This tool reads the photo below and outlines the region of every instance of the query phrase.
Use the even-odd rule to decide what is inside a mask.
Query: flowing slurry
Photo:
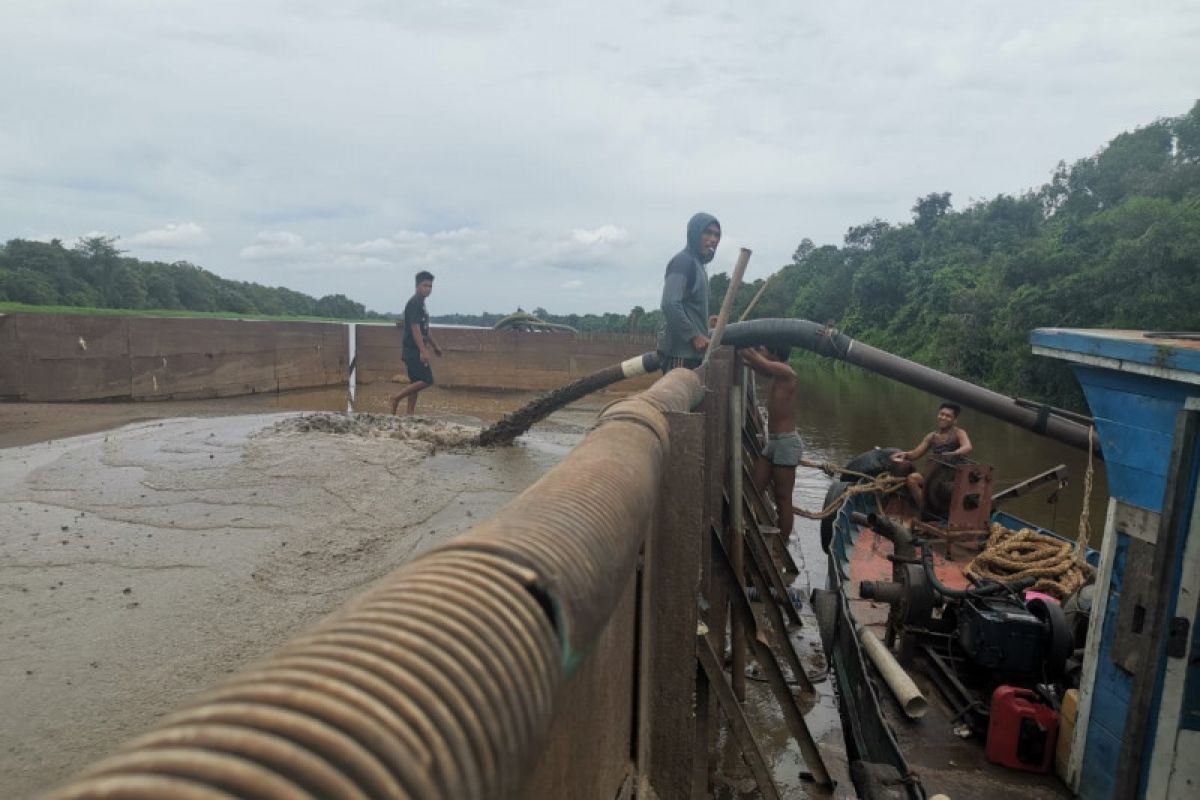
[[[135,424],[117,430],[0,450],[0,689],[0,796],[23,797],[47,789],[150,725],[185,699],[277,646],[425,548],[473,525],[536,480],[576,442],[594,410],[569,413],[515,447],[487,450],[466,445],[480,427],[453,420],[327,413],[172,419]]]

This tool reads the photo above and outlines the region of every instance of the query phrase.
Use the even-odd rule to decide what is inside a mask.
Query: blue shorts
[[[421,361],[420,355],[404,356],[404,363],[407,369],[407,373],[410,381],[414,383],[419,382],[423,382],[430,385],[434,383],[433,373],[430,365]]]

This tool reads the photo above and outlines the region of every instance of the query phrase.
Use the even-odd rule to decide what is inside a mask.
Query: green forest
[[[1065,364],[1031,355],[1028,335],[1036,327],[1081,327],[1200,331],[1200,101],[1186,115],[1164,119],[1116,137],[1094,156],[1058,165],[1048,183],[1033,191],[978,201],[956,210],[949,193],[931,193],[915,201],[911,223],[896,225],[877,219],[849,228],[842,246],[817,246],[805,238],[794,252],[792,263],[775,273],[750,318],[792,316],[833,324],[847,334],[878,347],[1005,393],[1082,409],[1082,397]],[[747,306],[760,284],[741,287],[734,309]],[[713,298],[721,298],[730,279],[724,274],[712,277]]]
[[[830,324],[867,343],[1003,392],[1080,409],[1083,400],[1065,365],[1031,356],[1028,335],[1036,326],[1200,330],[1200,101],[1187,114],[1159,120],[1113,139],[1095,155],[1058,165],[1047,184],[1021,194],[1001,195],[955,208],[949,192],[933,192],[915,200],[911,221],[899,225],[876,219],[849,228],[840,247],[801,240],[791,260],[767,279],[741,286],[734,304],[736,319],[763,285],[768,285],[749,317],[798,317]],[[0,302],[115,309],[173,309],[200,312],[363,319],[384,317],[339,294],[316,298],[286,289],[227,280],[192,264],[147,262],[122,255],[111,238],[93,237],[67,248],[60,242],[9,241],[0,250]],[[534,315],[587,332],[656,332],[662,313],[637,307],[626,313],[557,315],[536,307]],[[503,313],[437,315],[434,322],[491,326]],[[728,274],[711,276],[713,312],[729,287]]]
[[[186,262],[166,263],[144,261],[123,255],[114,237],[85,237],[69,249],[59,241],[44,242],[14,239],[0,247],[0,301],[35,306],[226,313],[235,315],[361,319],[385,317],[338,293],[317,298],[288,289],[230,280]]]

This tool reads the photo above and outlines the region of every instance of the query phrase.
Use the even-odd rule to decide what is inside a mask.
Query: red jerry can
[[[1043,703],[1034,691],[1014,686],[1000,686],[993,691],[986,748],[986,755],[989,761],[1010,768],[1041,773],[1050,772],[1053,767],[1058,730],[1058,713]]]

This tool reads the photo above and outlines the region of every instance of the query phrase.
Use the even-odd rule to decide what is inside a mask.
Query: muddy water
[[[187,697],[272,649],[414,555],[474,525],[542,476],[578,442],[600,405],[574,407],[559,412],[514,447],[486,450],[463,445],[472,432],[454,421],[484,414],[483,405],[502,403],[493,418],[519,404],[513,396],[457,398],[453,417],[419,419],[363,414],[353,419],[318,411],[342,408],[345,392],[325,395],[309,393],[188,403],[56,405],[35,407],[43,434],[73,418],[106,430],[82,436],[43,436],[33,444],[0,448],[0,718],[0,798],[35,796],[151,725]],[[166,417],[172,412],[186,416],[117,426],[152,412]],[[311,414],[254,413],[285,408],[294,403]],[[420,412],[456,398],[434,394]],[[386,391],[367,398],[384,404]]]
[[[842,464],[855,455],[876,446],[912,449],[934,426],[939,398],[853,367],[825,362],[799,365],[800,388],[797,406],[797,427],[804,442],[808,458]],[[1083,506],[1083,488],[1088,454],[968,409],[964,409],[959,421],[975,445],[971,458],[994,465],[996,491],[1062,463],[1070,470],[1069,484],[1055,495],[1049,487],[1005,505],[1004,510],[1073,538]],[[820,508],[829,481],[820,471],[800,469],[797,476],[796,503],[807,510]],[[1102,462],[1097,459],[1090,507],[1091,543],[1097,547],[1107,501],[1107,486]]]
[[[806,459],[841,464],[874,446],[914,447],[933,426],[939,398],[852,367],[824,362],[798,365],[801,393],[796,406],[797,427],[804,442]],[[1051,486],[1005,506],[1010,513],[1074,537],[1083,504],[1083,477],[1087,468],[1087,454],[967,409],[959,420],[972,439],[975,458],[994,465],[998,489],[1062,463],[1069,467],[1071,481],[1052,498]],[[791,797],[825,797],[800,776],[806,767],[765,684],[749,682],[747,713],[762,736],[759,745],[782,794]],[[817,682],[817,697],[802,700],[802,711],[842,792],[849,786],[835,696],[829,680]],[[819,545],[819,523],[798,517],[790,549],[802,572],[794,584],[807,597],[812,589],[825,586],[826,558]],[[733,742],[723,742],[718,798],[754,797],[752,784]],[[821,470],[800,467],[793,497],[798,507],[814,510],[821,509],[830,480]],[[817,627],[806,604],[802,612],[805,626],[792,637],[810,674],[819,672],[824,663],[814,648]],[[1091,506],[1092,546],[1098,544],[1108,494],[1102,462],[1096,461]]]

